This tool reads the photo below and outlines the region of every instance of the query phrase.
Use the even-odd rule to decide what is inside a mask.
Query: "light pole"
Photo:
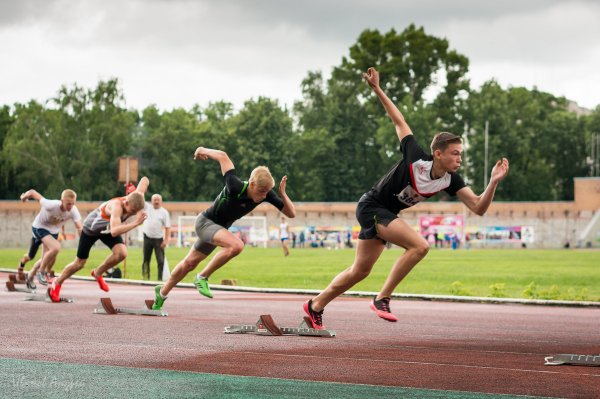
[[[488,150],[489,128],[489,122],[487,119],[485,123],[484,138],[484,182],[483,191],[487,188],[488,180]],[[487,223],[485,223],[484,230],[483,234],[484,238],[483,247],[486,247],[487,241],[487,235],[488,231],[487,227]],[[483,217],[484,223],[486,218],[484,213]]]
[[[484,185],[483,187],[484,191],[487,186],[487,182],[488,176],[487,177],[488,163],[488,151],[489,125],[489,121],[486,120],[485,124],[484,139]]]

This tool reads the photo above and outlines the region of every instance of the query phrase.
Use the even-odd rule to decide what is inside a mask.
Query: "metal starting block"
[[[9,274],[9,282],[11,282],[15,284],[25,284],[26,282],[25,280],[21,279],[18,278],[20,277],[16,274]]]
[[[554,356],[545,357],[545,365],[575,365],[596,366],[600,366],[600,355],[588,355],[566,354],[559,354]]]
[[[153,300],[145,300],[145,308],[138,309],[126,308],[122,308],[114,307],[110,298],[101,298],[99,303],[94,311],[95,314],[108,314],[112,315],[117,314],[143,315],[148,316],[168,316],[168,313],[163,310],[152,310]]]
[[[50,291],[49,287],[43,294],[36,294],[30,295],[25,298],[26,301],[40,301],[54,303],[51,299],[49,295],[49,289]],[[73,298],[60,297],[60,302],[71,303],[75,302]]]
[[[32,290],[26,287],[25,288],[21,287],[15,286],[15,283],[12,281],[7,281],[6,283],[6,287],[9,292],[20,292],[29,293],[31,294],[37,292],[34,290]]]
[[[253,325],[234,325],[226,326],[224,332],[228,334],[240,334],[249,333],[257,335],[279,336],[284,335],[312,336],[319,337],[335,337],[336,333],[332,330],[320,330],[312,328],[310,320],[308,317],[304,317],[299,327],[278,327],[274,321],[271,315],[260,315],[258,321]]]

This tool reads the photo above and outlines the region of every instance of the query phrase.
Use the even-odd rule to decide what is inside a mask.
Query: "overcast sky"
[[[152,103],[163,109],[201,105],[220,100],[230,101],[238,108],[248,99],[266,95],[288,105],[300,98],[300,83],[309,70],[320,70],[328,77],[333,66],[338,65],[362,31],[368,28],[386,32],[392,28],[400,32],[411,23],[424,27],[427,33],[448,39],[451,47],[469,58],[471,86],[478,88],[485,81],[495,77],[503,87],[518,86],[532,87],[574,100],[584,107],[593,108],[600,104],[600,1],[506,0],[495,2],[480,0],[317,0],[40,0],[0,0],[0,105],[36,99],[42,101],[54,96],[62,85],[78,85],[93,88],[100,79],[119,78],[128,106],[141,110]]]

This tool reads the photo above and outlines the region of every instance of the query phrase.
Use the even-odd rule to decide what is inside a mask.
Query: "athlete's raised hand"
[[[195,151],[194,155],[194,159],[197,160],[206,160],[209,158],[208,155],[208,149],[203,147],[198,147]]]
[[[496,164],[494,166],[491,173],[491,181],[498,182],[505,178],[508,172],[509,168],[509,162],[507,158],[503,158],[499,160],[498,160]]]
[[[287,182],[287,175],[286,175],[282,177],[279,187],[279,193],[280,197],[283,197],[285,195],[285,191]]]
[[[366,73],[363,73],[363,77],[372,88],[375,88],[379,86],[379,73],[375,68],[371,67],[369,67]]]
[[[140,211],[136,214],[136,218],[135,220],[136,224],[141,225],[147,218],[147,216],[146,212],[142,211]]]

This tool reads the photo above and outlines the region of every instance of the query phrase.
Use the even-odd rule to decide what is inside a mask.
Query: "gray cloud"
[[[410,22],[424,27],[428,33],[449,39],[450,46],[471,59],[473,80],[477,83],[495,76],[505,84],[537,85],[542,89],[570,96],[591,106],[599,103],[599,97],[588,93],[581,94],[575,83],[569,90],[568,76],[582,73],[592,78],[599,67],[600,5],[593,1],[540,0],[491,2],[471,0],[444,1],[336,0],[279,1],[275,0],[225,0],[215,1],[171,0],[87,1],[65,0],[0,1],[0,41],[13,41],[4,54],[17,61],[14,66],[0,67],[17,75],[13,81],[0,84],[0,102],[14,102],[20,96],[40,97],[19,73],[36,74],[56,90],[60,84],[73,82],[93,82],[101,77],[118,76],[124,80],[127,98],[133,98],[136,106],[138,101],[154,102],[170,106],[179,98],[180,105],[232,97],[239,103],[250,96],[269,95],[288,103],[299,96],[299,84],[307,71],[319,69],[327,73],[338,63],[365,28],[402,31]],[[230,85],[226,94],[212,92],[215,79],[225,80]],[[189,99],[184,81],[197,82],[199,94]],[[144,82],[167,92],[160,94],[141,86]],[[45,82],[37,82],[38,90]]]

